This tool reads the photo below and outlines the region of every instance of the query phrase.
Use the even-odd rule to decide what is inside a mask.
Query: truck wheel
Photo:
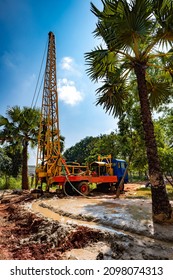
[[[72,186],[69,182],[66,182],[66,183],[63,190],[64,190],[64,194],[71,195],[69,196],[74,195],[74,192]]]
[[[89,184],[86,182],[80,182],[77,188],[80,193],[84,195],[88,195],[89,193]]]

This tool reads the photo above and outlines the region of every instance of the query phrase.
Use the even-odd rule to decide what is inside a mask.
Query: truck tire
[[[84,195],[88,195],[90,190],[89,187],[89,186],[88,182],[82,181],[84,182],[80,182],[77,187],[78,191],[82,194]]]
[[[68,182],[66,182],[66,183],[63,190],[64,190],[64,194],[70,195],[70,196],[74,195],[74,191],[71,184]]]

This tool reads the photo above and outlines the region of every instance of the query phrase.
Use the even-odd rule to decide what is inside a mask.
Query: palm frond
[[[3,126],[8,125],[9,122],[8,119],[1,115],[0,116],[0,126]]]
[[[165,78],[169,79],[169,76],[172,81],[173,81],[173,49],[170,49],[167,53],[159,51],[152,55],[150,55],[150,59],[152,60],[149,63],[149,67],[150,65],[151,67],[150,63],[151,62],[153,66],[154,68],[154,76],[158,75],[158,72],[163,72],[165,74]],[[152,71],[152,69],[150,66],[150,70],[148,71]]]
[[[103,107],[103,108],[106,112],[107,113],[111,114],[115,117],[120,116],[123,114],[124,108],[124,104],[127,97],[127,89],[125,86],[124,82],[120,81],[117,81],[117,82],[113,84],[109,83],[109,81],[104,81],[104,85],[102,87],[98,88],[96,94],[98,95],[96,101],[96,105],[104,106]]]
[[[152,1],[154,2],[153,6],[154,10],[154,13],[157,20],[160,25],[160,27],[158,30],[157,36],[158,36],[161,45],[168,44],[172,45],[173,39],[173,4],[172,0],[162,0],[158,1]]]
[[[129,71],[133,70],[135,65],[147,66],[146,73],[146,79],[150,76],[147,82],[148,91],[151,107],[155,108],[162,103],[167,103],[172,99],[173,93],[171,83],[173,79],[173,53],[172,48],[169,53],[163,54],[158,52],[159,44],[173,48],[173,0],[102,0],[103,10],[99,11],[92,3],[91,9],[98,19],[94,35],[102,39],[106,46],[104,49],[100,46],[85,55],[86,61],[88,66],[87,73],[94,82],[101,80],[104,84],[97,91],[97,98],[96,105],[102,105],[105,111],[116,116],[121,115],[125,102],[128,102],[127,95],[128,91],[124,81],[128,84],[128,79]]]
[[[134,1],[130,1],[132,2],[124,1],[118,1],[118,5],[117,7],[116,14],[115,16],[109,19],[113,22],[109,22],[111,26],[112,32],[111,31],[112,36],[109,36],[109,40],[113,43],[115,49],[122,47],[122,48],[129,47],[133,48],[134,41],[135,39],[139,43],[140,40],[144,40],[144,35],[147,39],[147,37],[153,25],[151,18],[151,9],[147,8],[150,7],[149,2],[148,0],[143,0],[141,1],[138,0]]]
[[[160,105],[165,104],[169,104],[171,100],[173,97],[173,89],[171,83],[167,81],[159,81],[158,79],[157,83],[155,80],[150,81],[147,85],[149,96],[150,103],[152,108],[155,109],[157,109]]]
[[[117,59],[115,53],[108,50],[105,50],[101,48],[103,47],[98,47],[94,50],[85,54],[85,58],[89,67],[86,71],[87,73],[93,81],[98,81],[98,79],[100,79],[104,78],[107,74],[109,72],[115,72],[116,65],[117,63]]]
[[[171,49],[162,57],[161,58],[162,62],[164,66],[164,69],[167,74],[168,72],[171,77],[173,83],[173,49]]]
[[[2,126],[2,130],[0,130],[0,136],[2,141],[11,143],[13,142],[22,144],[22,140],[27,137],[29,142],[35,141],[35,137],[38,133],[37,128],[39,124],[40,112],[37,108],[33,109],[26,107],[22,108],[21,110],[19,106],[15,106],[11,108],[8,108],[6,114],[7,114],[7,118],[0,116],[0,126]]]
[[[91,1],[90,5],[91,3],[91,8],[90,9],[93,14],[99,18],[103,16],[102,15],[103,13],[98,9],[97,8]]]
[[[9,107],[6,112],[7,116],[9,119],[10,120],[13,122],[17,122],[19,119],[21,115],[21,110],[19,106],[12,106],[14,107]]]
[[[114,15],[115,12],[117,8],[118,4],[118,2],[117,1],[105,0],[101,0],[101,1],[103,5],[103,11],[101,11],[98,9],[97,8],[92,2],[91,5],[91,9],[90,9],[93,14],[98,17],[98,19],[102,20],[108,18],[112,15]]]

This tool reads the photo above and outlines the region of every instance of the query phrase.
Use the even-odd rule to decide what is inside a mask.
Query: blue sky
[[[100,106],[95,107],[95,91],[98,85],[90,81],[86,74],[86,64],[84,58],[84,53],[91,51],[98,43],[94,38],[92,33],[95,28],[96,19],[90,10],[90,0],[0,0],[0,36],[1,40],[0,47],[0,93],[1,99],[0,114],[5,115],[7,107],[18,105],[22,107],[25,106],[31,106],[34,93],[48,36],[48,32],[51,31],[55,34],[56,40],[57,73],[59,108],[60,133],[65,137],[65,147],[68,148],[87,136],[97,136],[115,130],[117,121],[111,116],[105,113]],[[36,160],[36,151],[30,151],[30,155],[29,164],[35,164]],[[92,1],[97,7],[102,8],[101,0],[94,0]],[[42,92],[41,92],[37,103],[37,107],[41,107],[41,102]],[[43,68],[46,68],[44,63]]]

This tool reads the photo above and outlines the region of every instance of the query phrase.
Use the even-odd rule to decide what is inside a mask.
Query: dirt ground
[[[88,198],[79,196],[69,197],[51,194],[36,198],[36,195],[26,191],[22,192],[18,191],[16,192],[8,191],[0,193],[0,260],[66,260],[70,259],[75,260],[99,260],[103,259],[107,260],[152,259],[173,259],[173,225],[161,225],[152,223],[151,210],[151,201],[147,199],[128,199],[129,195],[132,195],[142,184],[127,184],[125,188],[125,194],[121,194],[120,199],[115,199],[115,194],[104,194],[92,193]]]

